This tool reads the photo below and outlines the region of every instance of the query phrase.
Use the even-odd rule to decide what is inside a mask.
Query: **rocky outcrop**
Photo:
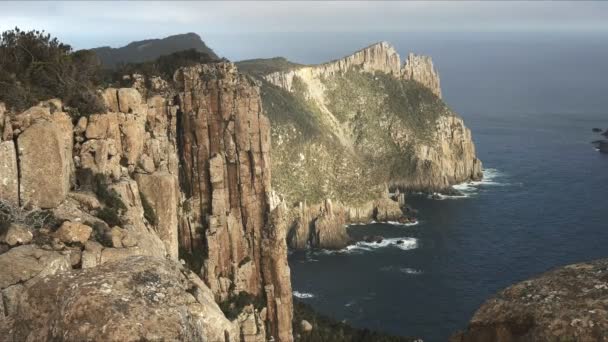
[[[320,78],[343,74],[351,70],[358,70],[371,73],[378,72],[385,73],[395,77],[416,81],[428,88],[436,95],[441,98],[440,80],[437,72],[430,57],[417,55],[410,53],[402,67],[400,57],[395,48],[389,42],[379,42],[356,52],[341,59],[313,66],[300,66],[288,71],[277,71],[264,76],[267,81],[289,91],[294,91],[294,79],[299,78],[309,85],[320,85]]]
[[[350,223],[360,223],[369,222],[373,220],[382,222],[391,221],[398,221],[413,218],[404,213],[405,205],[387,197],[383,197],[357,206],[350,206],[339,203],[334,203],[329,199],[318,205],[309,205],[302,203],[295,207],[290,209],[287,215],[291,221],[290,227],[287,231],[287,244],[294,249],[318,248],[331,249],[343,249],[354,241],[347,233],[346,226]]]
[[[238,326],[226,319],[213,299],[213,295],[203,282],[189,271],[182,268],[177,262],[155,258],[139,256],[93,268],[44,277],[27,287],[21,296],[16,310],[4,324],[10,326],[3,338],[14,341],[49,341],[54,340],[87,341],[239,341]]]
[[[452,185],[471,180],[482,180],[482,163],[476,156],[475,146],[472,141],[471,131],[465,125],[461,118],[453,116],[444,116],[437,119],[432,144],[425,142],[420,142],[412,145],[412,153],[409,158],[410,163],[408,172],[390,181],[391,187],[396,187],[402,190],[441,192],[446,190]]]
[[[442,97],[440,83],[440,79],[438,73],[433,64],[432,59],[428,56],[423,56],[409,53],[401,71],[404,79],[416,81],[428,88],[437,96],[440,98]]]
[[[10,312],[7,321],[15,323],[12,340],[56,338],[81,339],[121,339],[202,340],[291,341],[292,298],[285,237],[286,226],[277,218],[270,220],[270,123],[263,114],[259,90],[255,84],[237,71],[234,65],[228,62],[180,68],[172,82],[163,82],[163,94],[144,98],[136,88],[105,89],[101,94],[109,111],[70,119],[59,100],[46,101],[22,113],[2,113],[8,138],[0,142],[0,214],[19,224],[25,224],[32,237],[11,231],[10,237],[1,225],[0,262],[8,265],[27,250],[41,266],[34,263],[25,274],[16,268],[0,267],[0,279],[8,279],[1,287],[11,288]],[[197,288],[205,288],[205,300],[201,302],[192,288],[175,289],[174,305],[153,313],[171,323],[129,330],[120,328],[101,331],[101,325],[90,324],[75,328],[76,322],[102,317],[112,320],[114,315],[131,313],[132,324],[140,323],[146,314],[142,300],[156,300],[135,293],[118,309],[101,300],[107,294],[100,282],[103,277],[116,278],[117,294],[121,294],[134,284],[120,283],[128,272],[119,273],[118,265],[137,270],[160,268],[151,277],[162,280],[161,288],[173,279],[180,285],[178,273],[167,270],[168,264],[180,259],[204,279]],[[47,260],[60,264],[55,273],[67,273],[54,278],[48,278],[34,291],[53,291],[52,295],[30,291],[24,282],[50,273],[41,271]],[[227,304],[244,296],[254,298],[255,305],[244,307],[231,321],[217,310],[217,303]],[[71,283],[85,284],[88,278],[101,291],[86,299],[89,292],[67,286]],[[46,311],[39,315],[31,308],[35,299]],[[86,304],[87,309],[69,306],[71,298]],[[56,305],[63,305],[64,312],[53,311]],[[68,316],[49,322],[55,314]],[[27,324],[40,328],[25,330]]]
[[[274,299],[268,303],[274,307],[289,299],[282,308],[274,311],[284,315],[285,311],[289,311],[291,294],[268,292],[268,289],[286,288],[289,277],[286,256],[279,253],[281,244],[286,243],[281,239],[272,242],[277,235],[267,221],[269,209],[270,183],[270,124],[262,114],[261,102],[258,89],[229,62],[211,65],[201,65],[180,70],[175,76],[179,91],[178,142],[182,167],[180,185],[184,193],[187,209],[180,223],[180,245],[193,263],[202,261],[201,270],[203,278],[220,301],[227,300],[241,292]],[[287,318],[270,314],[268,322],[274,337],[286,341],[291,340],[291,321]],[[262,272],[262,254],[270,259],[266,265],[267,270]],[[276,276],[266,276],[267,272]]]
[[[571,265],[556,269],[532,279],[524,281],[509,287],[484,303],[474,315],[465,331],[453,335],[449,341],[458,342],[495,341],[499,342],[522,341],[605,341],[608,328],[608,313],[605,309],[608,296],[608,260],[604,259],[591,262]]]
[[[398,77],[402,74],[400,57],[393,46],[386,42],[379,42],[341,59],[313,66],[304,66],[291,70],[285,72],[281,71],[272,73],[263,77],[272,84],[293,92],[294,79],[297,78],[304,80],[308,83],[319,83],[321,78],[345,73],[350,70],[355,69],[359,69],[366,72],[383,72]]]
[[[17,140],[20,176],[19,182],[20,192],[20,202],[44,208],[53,208],[59,205],[66,197],[70,188],[70,182],[72,153],[71,144],[63,139],[64,129],[53,122],[39,122],[31,125],[21,134]]]

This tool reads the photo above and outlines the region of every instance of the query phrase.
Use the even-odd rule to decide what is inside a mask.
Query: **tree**
[[[53,98],[60,98],[78,114],[88,114],[105,111],[103,102],[97,94],[95,90],[101,79],[101,64],[93,52],[85,50],[73,52],[70,45],[62,43],[56,38],[42,31],[34,30],[27,32],[16,28],[2,33],[0,37],[0,101],[5,102],[13,111],[21,111],[41,101]]]

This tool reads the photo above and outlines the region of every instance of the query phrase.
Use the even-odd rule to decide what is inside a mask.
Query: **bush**
[[[94,177],[94,191],[98,198],[105,206],[97,212],[97,217],[104,221],[111,226],[120,226],[124,224],[121,218],[123,212],[127,210],[126,206],[116,191],[108,187],[109,182],[106,176],[102,174],[96,174]]]
[[[179,68],[184,67],[213,62],[218,60],[207,54],[193,49],[176,52],[168,55],[161,56],[155,60],[141,63],[130,63],[118,66],[117,70],[111,75],[110,83],[122,82],[122,76],[136,73],[144,76],[149,83],[151,76],[158,76],[166,80],[171,80],[174,74]],[[150,84],[146,84],[146,87],[150,88]]]
[[[0,200],[0,232],[4,231],[10,224],[14,223],[33,228],[37,228],[48,227],[52,229],[57,228],[62,222],[57,219],[50,210],[42,210],[38,208],[26,206],[19,206],[3,200]]]
[[[142,192],[140,192],[140,196],[144,213],[144,218],[151,224],[155,226],[158,224],[158,218],[156,214],[154,209],[145,196]]]
[[[63,43],[43,31],[32,30],[27,32],[16,28],[2,33],[0,37],[0,101],[5,102],[10,109],[16,111],[22,111],[42,101],[54,98],[61,98],[65,105],[72,108],[71,113],[82,115],[105,111],[104,104],[96,92],[96,87],[102,79],[101,64],[94,52],[85,50],[73,52],[71,46]]]
[[[219,304],[220,308],[227,318],[231,320],[237,318],[240,313],[242,312],[243,308],[249,305],[253,305],[256,309],[265,306],[262,296],[255,296],[251,294],[244,291],[242,291],[237,295],[232,297],[224,301]]]

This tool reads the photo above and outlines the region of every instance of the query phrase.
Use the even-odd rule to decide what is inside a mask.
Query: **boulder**
[[[85,142],[83,144],[80,151],[80,164],[81,168],[90,170],[94,173],[98,173],[110,176],[115,179],[120,178],[121,174],[120,158],[119,149],[118,151],[119,142],[113,139],[93,139]]]
[[[69,197],[73,199],[79,203],[81,207],[87,210],[93,210],[101,208],[101,204],[94,193],[90,192],[79,191],[77,192],[70,192]]]
[[[143,101],[140,93],[134,88],[119,88],[118,91],[118,99],[119,111],[125,113],[141,113]]]
[[[81,260],[81,264],[82,268],[90,268],[98,266],[101,262],[101,255],[103,248],[101,244],[95,241],[87,241],[85,244],[85,248],[82,253]]]
[[[0,142],[0,200],[14,205],[18,205],[18,172],[16,152],[15,146],[12,140]]]
[[[48,341],[52,340],[83,341],[239,341],[238,326],[227,319],[213,299],[213,295],[203,282],[176,262],[156,258],[139,256],[89,269],[75,271],[60,275],[46,277],[24,290],[10,322],[11,327],[9,335],[4,336],[5,341]]]
[[[21,204],[29,204],[43,208],[55,208],[66,198],[70,188],[71,168],[71,147],[67,147],[64,133],[61,128],[52,122],[39,121],[26,129],[18,138],[20,174],[20,184]]]
[[[28,228],[22,225],[13,223],[14,224],[10,224],[5,233],[0,239],[0,241],[4,242],[10,246],[21,245],[27,244],[31,242],[33,238],[33,235]]]
[[[119,112],[118,98],[117,89],[113,88],[106,88],[102,93],[102,99],[103,99],[107,109],[111,112]]]
[[[111,113],[89,115],[88,121],[86,130],[85,135],[87,139],[113,139],[117,142],[120,142],[120,133],[118,121],[118,117],[117,113]]]
[[[302,320],[300,323],[300,327],[302,332],[308,332],[312,331],[313,327],[311,323],[306,320]]]
[[[51,117],[51,112],[49,106],[40,105],[38,106],[34,106],[25,111],[14,116],[12,122],[13,128],[22,132],[34,123],[42,121],[50,121]]]
[[[61,226],[53,235],[62,242],[68,244],[75,243],[79,243],[84,244],[90,237],[92,232],[92,228],[87,225],[78,222],[74,222],[66,221]]]
[[[69,258],[57,252],[44,250],[34,245],[25,245],[10,249],[9,251],[0,255],[0,290],[13,285],[26,282],[35,277],[41,277],[66,271],[71,269]]]

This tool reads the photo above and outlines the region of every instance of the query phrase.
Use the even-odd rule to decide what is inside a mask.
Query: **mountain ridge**
[[[124,46],[116,48],[106,46],[90,49],[96,53],[105,67],[114,68],[120,64],[139,63],[154,60],[158,57],[185,50],[191,49],[208,54],[211,58],[218,59],[218,57],[212,49],[208,47],[198,34],[191,32],[190,33],[180,34],[170,36],[163,38],[147,39],[139,41],[134,41]]]

